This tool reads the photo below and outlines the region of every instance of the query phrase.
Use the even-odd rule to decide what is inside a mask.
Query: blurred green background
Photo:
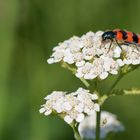
[[[82,86],[81,82],[77,79],[68,71],[62,68],[58,65],[48,65],[46,61],[51,53],[52,47],[58,43],[74,35],[81,35],[91,30],[93,31],[120,28],[140,33],[140,0],[59,0],[0,0],[0,62],[1,66],[0,71],[0,140],[74,140],[72,131],[70,127],[60,119],[56,117],[46,117],[38,112],[40,105],[44,103],[43,99],[47,94],[54,90],[63,90],[74,91],[80,86]],[[105,105],[105,109],[118,115],[120,119],[126,127],[125,133],[119,134],[113,140],[136,140],[140,139],[140,96],[128,96],[126,97],[117,97],[108,100]],[[124,87],[140,87],[140,70],[137,70],[127,75],[120,83],[119,86]]]

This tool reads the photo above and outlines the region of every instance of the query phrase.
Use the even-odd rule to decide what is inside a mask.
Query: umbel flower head
[[[116,42],[115,43],[114,41],[110,48],[110,42],[107,42],[103,43],[102,38],[102,34],[105,32],[99,31],[95,33],[91,32],[90,32],[80,37],[75,36],[71,38],[70,39],[58,44],[58,46],[54,47],[52,56],[48,59],[48,64],[56,63],[60,62],[62,64],[66,64],[74,68],[75,72],[74,72],[77,77],[80,78],[89,79],[91,80],[96,78],[103,79],[107,78],[110,74],[114,75],[118,74],[119,70],[127,65],[136,65],[140,64],[140,52],[137,48],[132,45],[121,45],[121,49]]]
[[[95,114],[95,112],[100,110],[100,108],[98,104],[94,102],[94,101],[98,99],[98,96],[95,94],[91,94],[88,90],[81,88],[80,87],[77,91],[67,94],[67,92],[59,91],[55,91],[53,92],[49,95],[45,97],[46,102],[45,104],[41,106],[40,113],[43,113],[48,116],[49,115],[52,113],[54,113],[58,115],[62,118],[69,124],[70,124],[74,121],[78,122],[78,123],[82,121],[87,115],[91,115]]]
[[[113,114],[106,111],[102,111],[101,113],[101,117],[100,124],[101,124],[100,129],[101,130],[100,134],[100,138],[102,139],[106,138],[107,135],[112,132],[114,133],[119,132],[124,130],[124,126],[118,121],[116,115]],[[95,132],[96,134],[96,116],[94,113],[94,115],[86,117],[79,125],[78,129],[80,134],[83,139],[95,139],[96,135]]]

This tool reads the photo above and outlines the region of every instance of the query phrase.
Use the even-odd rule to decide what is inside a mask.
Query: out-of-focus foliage
[[[58,65],[47,65],[46,60],[50,55],[53,46],[62,41],[74,35],[81,35],[90,30],[94,31],[118,28],[125,29],[136,32],[140,32],[140,0],[58,0],[14,0],[8,1],[0,0],[0,62],[1,66],[0,71],[0,140],[70,140],[74,140],[72,132],[69,126],[60,119],[53,117],[46,118],[38,112],[40,105],[44,103],[43,98],[48,93],[54,90],[66,90],[73,91],[83,84],[75,78],[69,71],[65,70]],[[126,127],[125,133],[117,135],[113,140],[122,140],[126,139],[133,140],[138,140],[140,137],[140,112],[139,108],[140,104],[140,96],[127,96],[123,97],[110,98],[104,107],[113,113],[117,114]],[[121,87],[140,87],[140,70],[134,71],[136,72],[131,73],[124,78],[119,85]]]

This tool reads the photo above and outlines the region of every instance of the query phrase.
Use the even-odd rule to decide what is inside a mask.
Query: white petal
[[[39,111],[40,113],[44,113],[46,111],[45,108],[41,108]]]
[[[85,56],[85,58],[84,56],[85,60],[89,60],[93,58],[93,56]]]
[[[75,105],[75,110],[79,112],[79,113],[83,112],[84,108],[84,104],[82,103],[78,104],[76,107]]]
[[[68,63],[69,64],[73,64],[74,62],[73,57],[72,59],[72,55],[71,57],[69,56],[65,56],[63,59],[63,61]]]
[[[111,70],[110,73],[115,75],[119,73],[118,72],[117,70]]]
[[[88,36],[94,36],[96,34],[94,32],[90,31],[85,34]]]
[[[96,36],[100,36],[105,32],[101,31],[97,31],[96,34]]]
[[[89,113],[91,110],[89,108],[85,107],[84,112],[88,114],[89,114]]]
[[[79,61],[81,62],[76,62],[76,66],[79,67],[84,65],[85,63],[85,61]]]
[[[48,64],[53,64],[55,62],[54,59],[55,58],[50,58],[47,60]]]
[[[84,117],[85,117],[83,113],[82,113],[78,114],[78,115],[76,119],[77,122],[79,122],[83,121]]]
[[[103,73],[99,75],[100,79],[104,79],[108,77],[108,72],[103,72]]]
[[[133,65],[137,65],[140,64],[140,60],[138,59],[134,60],[132,62]]]
[[[98,99],[98,95],[96,94],[92,94],[92,100],[97,100]]]
[[[105,71],[109,71],[110,69],[110,64],[108,62],[103,65],[103,66],[105,70]]]
[[[52,110],[47,110],[47,112],[46,110],[44,114],[47,116],[51,114],[52,112]]]
[[[69,102],[65,102],[63,105],[66,110],[68,111],[72,109],[72,107]]]
[[[69,124],[70,124],[74,121],[73,120],[69,115],[67,115],[64,117],[64,121],[68,123]]]
[[[98,75],[92,74],[91,77],[91,79],[95,79],[97,76]]]
[[[75,73],[76,77],[80,78],[84,76],[83,75],[82,73],[76,73],[76,75]]]
[[[123,60],[119,59],[117,59],[117,63],[118,63],[120,67],[124,66],[124,64]]]
[[[92,76],[92,74],[88,73],[89,74],[85,74],[84,77],[86,79],[93,79]]]

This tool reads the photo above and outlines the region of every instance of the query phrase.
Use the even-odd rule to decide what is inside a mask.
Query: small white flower
[[[73,64],[74,62],[74,58],[73,54],[69,52],[71,50],[67,49],[65,52],[65,55],[63,61],[68,63],[69,64]]]
[[[128,46],[125,48],[123,48],[125,52],[125,56],[124,60],[123,60],[125,64],[130,65],[130,64],[135,65],[136,65],[140,64],[140,51],[137,50],[136,47],[132,46]]]
[[[94,104],[94,100],[98,99],[98,97],[95,93],[93,94],[90,93],[90,91],[82,88],[80,88],[76,91],[68,94],[66,94],[66,92],[59,91],[55,91],[51,93],[51,94],[46,97],[45,96],[46,103],[43,105],[42,105],[40,110],[39,111],[40,113],[44,113],[47,116],[51,114],[53,112],[57,114],[62,117],[63,117],[64,120],[69,124],[73,122],[73,120],[77,121],[78,123],[82,121],[86,115],[91,115],[97,111],[101,110],[100,109],[99,104],[95,103]]]
[[[93,37],[95,34],[91,31],[90,31],[86,33],[86,36],[93,38]]]
[[[53,109],[58,113],[64,112],[63,111],[63,106],[64,102],[63,104],[64,100],[64,96],[63,98],[60,98],[54,101],[53,100],[53,105],[52,109]]]
[[[77,53],[75,53],[74,56],[74,60],[75,64],[77,67],[81,66],[85,64],[85,61],[83,59],[83,54],[79,52]]]
[[[79,103],[75,106],[75,110],[80,113],[84,111],[84,103],[81,102]]]
[[[100,79],[106,79],[109,74],[107,73],[109,72],[104,72],[99,75]]]
[[[88,33],[87,34],[82,36],[81,39],[82,43],[85,49],[85,46],[87,48],[91,48],[93,45],[93,41],[94,33],[90,33],[92,32]]]
[[[116,116],[113,114],[106,111],[102,111],[101,114],[101,130],[100,135],[101,139],[102,139],[106,138],[107,134],[109,134],[111,132],[116,132],[123,131],[124,129],[123,125],[118,121]],[[79,125],[78,129],[80,134],[83,139],[95,139],[96,135],[96,114],[91,115],[93,116],[89,116],[84,119]]]
[[[122,51],[120,47],[118,45],[116,48],[115,46],[114,52],[114,56],[115,58],[119,58],[121,54]]]
[[[95,94],[92,94],[92,100],[97,100],[98,98],[97,94],[93,93]]]
[[[63,103],[64,109],[68,111],[72,109],[72,107],[70,103],[69,102],[65,102]]]
[[[39,111],[40,113],[44,113],[46,115],[50,115],[52,112],[53,102],[51,101],[47,101],[46,104],[42,105],[42,107]]]
[[[76,120],[78,122],[80,122],[84,120],[85,116],[82,112],[81,114],[78,114]]]
[[[63,59],[64,55],[64,50],[63,49],[59,49],[59,51],[57,48],[57,52],[56,50],[52,55],[50,59],[48,59],[48,63],[55,63],[59,62]]]
[[[96,32],[93,38],[93,43],[95,48],[97,48],[101,49],[102,43],[102,38],[101,37],[103,33],[102,31],[97,31],[99,32]],[[99,53],[100,55],[100,52]]]
[[[63,97],[64,97],[64,96],[66,92],[60,91],[53,91],[52,93],[44,98],[46,100],[51,100],[55,101]]]
[[[92,46],[92,48],[86,48],[86,47],[82,49],[83,56],[85,60],[90,60],[96,55],[95,50]]]
[[[94,74],[93,68],[93,64],[92,64],[88,62],[86,63],[82,66],[77,69],[77,73],[75,75],[78,77],[84,77],[86,79],[93,79],[97,76]]]

